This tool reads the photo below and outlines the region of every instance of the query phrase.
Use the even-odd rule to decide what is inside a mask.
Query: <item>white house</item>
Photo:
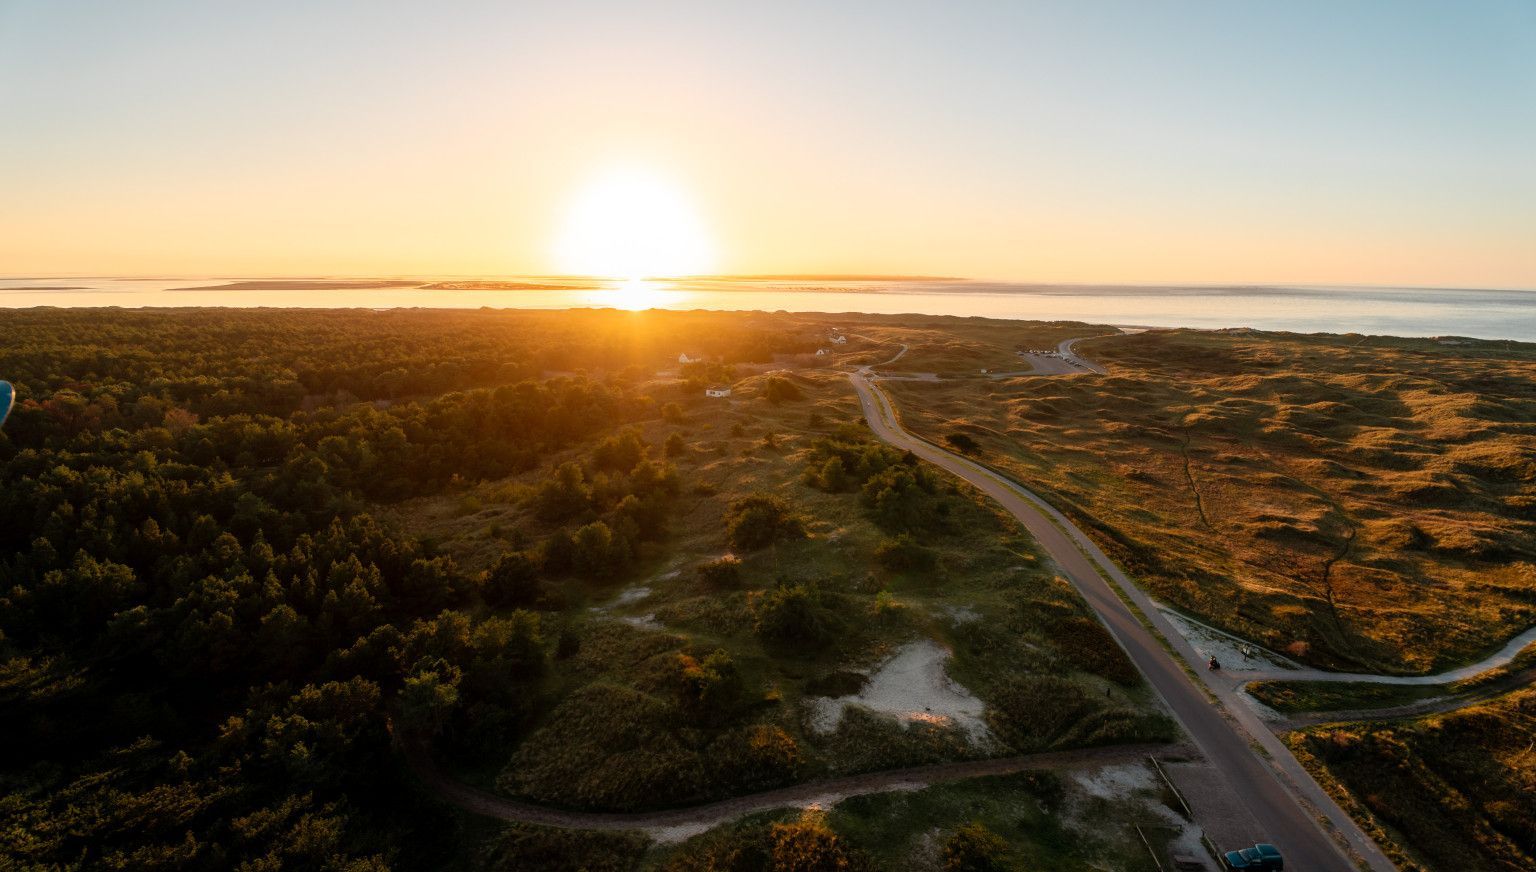
[[[681,353],[678,358],[679,364],[687,364],[695,362],[699,362],[703,358],[691,358],[685,353]]]
[[[838,345],[845,344],[847,340],[845,335],[837,334],[833,334],[830,338],[831,342]]]
[[[824,356],[828,354],[829,350],[825,348],[821,348],[816,351],[816,356]]]
[[[716,398],[730,397],[732,392],[730,386],[719,385],[715,385],[706,388],[705,393],[707,397]]]

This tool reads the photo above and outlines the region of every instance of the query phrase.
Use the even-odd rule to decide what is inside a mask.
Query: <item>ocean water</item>
[[[327,286],[301,289],[257,289],[224,286],[251,279],[215,278],[60,278],[0,277],[0,307],[174,307],[197,306],[361,308],[557,308],[587,307],[838,312],[949,315],[1038,320],[1075,320],[1125,326],[1221,328],[1248,327],[1271,330],[1413,336],[1456,336],[1536,342],[1536,290],[1494,290],[1378,287],[1049,285],[948,280],[900,281],[742,280],[611,282],[599,286],[504,290],[440,290],[421,287],[434,279],[389,279],[390,287]],[[368,284],[367,278],[336,280]]]

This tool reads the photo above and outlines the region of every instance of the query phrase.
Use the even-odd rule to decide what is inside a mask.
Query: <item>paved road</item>
[[[1509,664],[1526,647],[1536,642],[1536,627],[1532,627],[1511,639],[1498,651],[1481,661],[1451,670],[1429,675],[1401,676],[1366,673],[1346,673],[1312,669],[1285,670],[1287,669],[1231,671],[1228,675],[1228,679],[1241,684],[1262,680],[1293,681],[1320,681],[1424,686],[1454,683]]]
[[[961,478],[998,501],[1026,527],[1101,618],[1210,763],[1237,788],[1233,793],[1287,858],[1287,868],[1296,872],[1318,872],[1356,868],[1313,817],[1322,814],[1372,869],[1389,870],[1395,867],[1306,773],[1287,750],[1230,688],[1196,681],[1178,659],[1196,656],[1138,588],[1071,521],[1024,487],[980,465],[913,436],[902,428],[887,396],[872,383],[872,375],[866,367],[850,375],[873,434],[896,447],[903,448]],[[1146,628],[1116,592],[1107,577],[1152,621],[1162,639]],[[1275,761],[1278,772],[1253,747],[1256,743]],[[1061,344],[1062,353],[1070,355],[1072,339]]]
[[[1063,340],[1058,346],[1058,352],[1070,362],[1088,371],[1100,374],[1107,372],[1101,366],[1091,361],[1076,355],[1075,350],[1076,343],[1090,337],[1080,337]]]

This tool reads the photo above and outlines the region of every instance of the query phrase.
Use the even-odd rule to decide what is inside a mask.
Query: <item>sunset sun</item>
[[[558,268],[566,273],[628,279],[699,274],[713,269],[713,253],[708,233],[684,189],[668,177],[642,168],[611,169],[594,176],[575,193],[565,214],[555,251]]]

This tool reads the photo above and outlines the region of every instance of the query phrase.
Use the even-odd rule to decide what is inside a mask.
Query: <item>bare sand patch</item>
[[[864,686],[858,693],[839,697],[816,697],[808,700],[811,730],[824,734],[835,731],[847,707],[856,706],[893,717],[905,723],[925,723],[960,728],[975,745],[990,744],[993,740],[983,718],[985,707],[983,702],[949,677],[944,666],[951,652],[932,640],[920,640],[903,646],[871,672]]]

